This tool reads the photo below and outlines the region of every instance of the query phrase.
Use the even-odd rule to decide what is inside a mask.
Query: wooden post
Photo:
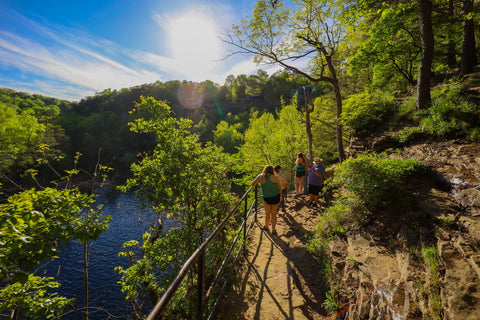
[[[196,318],[197,320],[201,320],[203,315],[203,297],[204,277],[204,273],[205,267],[204,269],[205,261],[205,251],[203,251],[199,258],[198,262],[198,269],[197,290],[197,307]]]

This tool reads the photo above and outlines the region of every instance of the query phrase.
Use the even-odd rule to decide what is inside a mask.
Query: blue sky
[[[222,85],[229,74],[254,74],[259,68],[246,57],[235,56],[224,60],[228,48],[218,38],[230,25],[251,14],[256,0],[84,0],[80,1],[38,0],[0,0],[0,87],[76,101],[107,89],[120,89],[157,81],[182,80],[197,81],[211,80]],[[264,69],[270,74],[276,69]]]

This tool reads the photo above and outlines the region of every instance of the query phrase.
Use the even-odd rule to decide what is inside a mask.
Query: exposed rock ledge
[[[416,196],[415,212],[403,214],[422,218],[403,221],[395,221],[395,216],[383,221],[385,229],[378,225],[376,230],[361,230],[357,233],[348,235],[346,240],[338,239],[330,244],[333,274],[339,276],[339,289],[344,303],[345,319],[449,319],[480,319],[480,254],[479,250],[480,234],[480,146],[476,144],[464,144],[451,142],[426,143],[405,148],[401,155],[394,154],[393,157],[414,158],[421,161],[438,173],[432,176],[430,182],[422,183]],[[421,246],[436,246],[439,255],[438,280],[431,276],[429,264],[425,263],[420,250]],[[433,231],[434,236],[426,236]]]

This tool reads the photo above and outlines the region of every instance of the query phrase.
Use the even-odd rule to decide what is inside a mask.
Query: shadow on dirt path
[[[280,319],[327,319],[326,314],[321,305],[325,298],[325,286],[318,262],[306,249],[305,242],[309,235],[313,233],[322,208],[310,208],[306,206],[308,196],[296,196],[292,193],[287,196],[287,205],[285,210],[279,210],[277,225],[278,236],[259,228],[264,222],[264,209],[259,210],[257,221],[249,236],[249,245],[246,256],[231,289],[224,296],[217,312],[217,319],[265,319],[269,320]]]

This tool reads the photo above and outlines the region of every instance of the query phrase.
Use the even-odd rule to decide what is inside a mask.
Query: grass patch
[[[428,109],[415,110],[415,97],[410,98],[400,105],[397,120],[402,119],[413,123],[392,136],[398,142],[404,144],[413,141],[420,137],[465,137],[471,141],[480,141],[480,131],[477,124],[480,118],[480,113],[476,105],[467,99],[463,93],[463,88],[460,79],[453,79],[441,86],[436,88],[431,91],[432,99],[432,104]]]
[[[448,229],[452,229],[456,228],[457,224],[457,221],[455,216],[451,215],[444,215],[446,216],[441,216],[439,219],[442,225],[443,226]]]
[[[422,254],[430,272],[430,280],[432,285],[435,286],[438,284],[438,264],[439,266],[438,253],[436,247],[432,246],[431,247],[427,247],[423,248],[422,253]]]
[[[438,286],[439,282],[438,271],[439,261],[438,252],[435,246],[427,247],[422,249],[422,255],[429,271],[429,276],[430,284],[428,292],[429,306],[431,314],[432,319],[441,319],[441,303],[439,291]]]

